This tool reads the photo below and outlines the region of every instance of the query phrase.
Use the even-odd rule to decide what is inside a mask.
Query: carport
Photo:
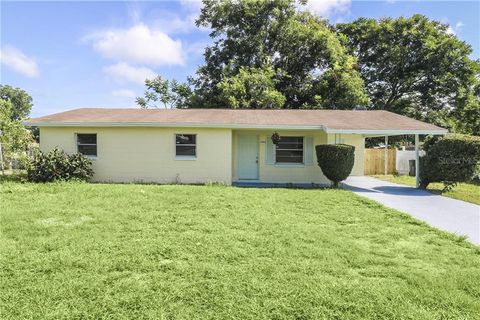
[[[448,133],[448,130],[434,126],[430,128],[423,128],[426,123],[410,119],[410,129],[381,130],[337,130],[330,130],[326,131],[341,136],[341,134],[360,134],[367,138],[380,137],[384,137],[385,145],[384,149],[385,151],[385,166],[384,171],[386,176],[387,172],[388,156],[388,141],[390,136],[401,136],[410,135],[414,137],[415,153],[415,167],[416,187],[418,188],[420,184],[420,168],[419,164],[420,144],[420,136],[435,135],[444,135]],[[395,127],[396,123],[389,126]]]

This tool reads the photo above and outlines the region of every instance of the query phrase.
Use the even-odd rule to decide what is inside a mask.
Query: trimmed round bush
[[[55,148],[47,153],[38,152],[29,162],[27,166],[27,179],[32,182],[51,182],[60,180],[64,181],[73,180],[80,180],[87,181],[93,176],[92,163],[88,158],[80,154],[74,154],[70,155],[61,150]]]
[[[480,137],[456,134],[451,134],[443,137],[433,137],[426,140],[423,147],[427,154],[420,159],[420,187],[426,189],[430,182],[443,182],[445,191],[449,190],[459,182],[467,182],[472,180],[480,171]]]
[[[354,159],[355,147],[350,145],[342,144],[328,144],[324,145],[319,145],[315,146],[318,164],[324,175],[332,182],[334,187],[338,187],[339,183],[347,178],[351,173],[354,163]]]

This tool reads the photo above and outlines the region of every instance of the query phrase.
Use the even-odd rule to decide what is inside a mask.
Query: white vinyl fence
[[[408,175],[409,171],[409,160],[415,160],[415,151],[413,150],[397,150],[396,155],[396,170],[398,174],[404,175]],[[422,156],[426,153],[422,150],[420,150],[420,156]]]

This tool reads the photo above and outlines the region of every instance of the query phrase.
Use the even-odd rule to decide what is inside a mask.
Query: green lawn
[[[442,193],[443,185],[442,183],[432,183],[428,185],[428,190],[434,193],[441,194],[448,197],[469,202],[480,205],[480,184],[472,182],[470,183],[460,183],[456,186],[450,191]],[[380,179],[392,182],[411,186],[415,186],[415,177],[413,177],[402,175],[395,176],[395,175],[376,175],[373,177]]]
[[[452,235],[435,230],[407,216],[344,190],[254,189],[214,186],[117,185],[66,183],[36,185],[5,181],[0,186],[0,319],[467,319],[478,319],[480,312],[480,248]]]

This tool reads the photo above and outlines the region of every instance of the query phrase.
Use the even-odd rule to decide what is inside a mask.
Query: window
[[[97,135],[95,134],[78,134],[76,135],[77,141],[77,152],[89,157],[96,157],[97,155]]]
[[[300,164],[304,162],[303,158],[304,152],[304,137],[286,137],[282,136],[279,141],[276,145],[276,163],[300,163]]]
[[[179,157],[196,157],[196,135],[194,134],[176,134],[176,156]]]

